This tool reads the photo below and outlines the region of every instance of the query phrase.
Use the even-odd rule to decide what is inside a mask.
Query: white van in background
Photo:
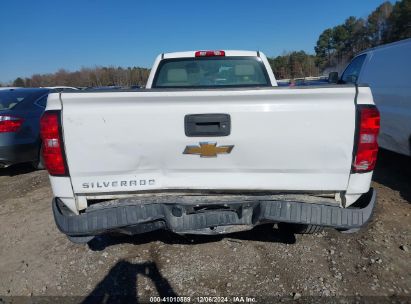
[[[379,139],[379,146],[386,149],[405,155],[411,156],[411,39],[406,39],[393,43],[384,45],[364,51],[354,58],[344,71],[340,79],[340,83],[349,83],[368,84],[371,88],[374,100],[381,114],[381,125]]]

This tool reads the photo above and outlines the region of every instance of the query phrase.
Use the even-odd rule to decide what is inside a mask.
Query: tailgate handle
[[[231,122],[230,115],[226,114],[191,114],[185,116],[185,135],[189,137],[195,137],[226,136],[230,135],[231,127]]]

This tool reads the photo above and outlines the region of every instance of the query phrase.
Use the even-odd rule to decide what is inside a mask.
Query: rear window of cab
[[[196,57],[194,58],[185,58],[163,59],[160,63],[153,81],[153,88],[202,88],[225,87],[248,87],[271,86],[267,72],[263,63],[259,57],[208,57],[200,58]]]

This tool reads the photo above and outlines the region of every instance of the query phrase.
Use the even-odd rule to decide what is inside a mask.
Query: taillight
[[[225,51],[196,51],[195,53],[195,57],[204,57],[225,56]]]
[[[66,175],[67,172],[65,163],[64,154],[64,150],[61,137],[59,120],[60,114],[59,112],[49,111],[51,112],[45,112],[41,118],[40,125],[40,133],[42,141],[42,153],[44,164],[50,175]]]
[[[357,147],[354,159],[353,168],[353,172],[365,172],[372,171],[375,167],[377,158],[378,148],[378,144],[377,139],[380,127],[380,115],[378,109],[374,106],[368,106],[364,105],[358,107],[359,121],[359,127],[357,141]]]
[[[17,132],[20,128],[23,123],[23,119],[18,117],[6,115],[0,115],[0,133],[13,132]]]

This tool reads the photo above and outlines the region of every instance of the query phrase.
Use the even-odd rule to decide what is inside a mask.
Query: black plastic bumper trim
[[[186,233],[213,227],[241,225],[255,226],[264,223],[279,222],[320,225],[344,230],[363,227],[370,219],[376,203],[376,192],[372,187],[369,192],[363,196],[367,198],[367,204],[362,208],[344,208],[336,206],[324,205],[291,201],[263,200],[250,202],[230,202],[224,201],[224,205],[235,206],[235,210],[212,210],[195,213],[186,212],[193,207],[186,204],[167,203],[132,204],[132,199],[120,199],[118,204],[110,207],[92,210],[79,215],[63,213],[61,209],[63,203],[57,198],[53,199],[52,206],[56,224],[60,231],[71,236],[78,236],[97,235],[109,231],[117,231],[131,228],[136,233],[141,233],[159,229],[167,229],[177,233]]]

